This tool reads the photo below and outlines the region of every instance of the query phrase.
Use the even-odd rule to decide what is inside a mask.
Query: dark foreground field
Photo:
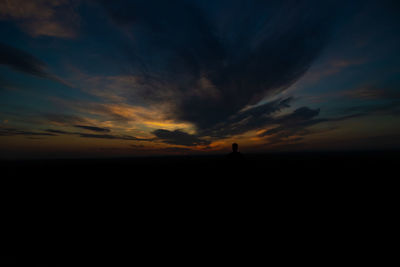
[[[72,266],[71,263],[107,263],[114,264],[143,257],[149,262],[203,262],[233,262],[248,263],[257,255],[269,255],[268,258],[278,257],[279,261],[316,259],[315,255],[340,261],[338,255],[366,258],[365,252],[372,248],[377,256],[376,244],[383,244],[382,236],[391,236],[397,213],[398,152],[366,152],[362,153],[314,153],[247,155],[245,160],[231,161],[222,156],[197,156],[107,159],[2,161],[3,182],[3,216],[10,225],[4,228],[11,236],[9,243],[9,263],[16,256],[16,262],[23,266],[48,263]]]
[[[361,188],[368,187],[378,189],[381,184],[389,187],[398,180],[400,152],[396,151],[386,152],[309,153],[246,154],[244,160],[228,160],[226,155],[156,157],[140,158],[80,159],[31,160],[19,161],[5,161],[1,163],[6,182],[17,183],[26,188],[36,188],[40,191],[50,187],[49,193],[67,190],[93,193],[116,194],[120,196],[136,195],[148,192],[166,194],[173,192],[180,194],[209,193],[220,194],[259,195],[264,193],[270,195],[285,193],[291,196],[301,195],[305,192],[316,193],[325,193],[337,191],[362,192]]]
[[[228,160],[226,155],[157,157],[138,158],[82,159],[69,159],[2,161],[1,166],[3,177],[2,182],[12,184],[21,191],[22,187],[29,192],[36,192],[45,191],[46,193],[77,192],[81,194],[103,194],[107,196],[113,195],[118,197],[137,196],[141,194],[157,194],[172,197],[176,194],[187,194],[189,197],[197,193],[202,194],[220,195],[224,194],[256,196],[266,195],[270,196],[286,194],[290,197],[303,196],[309,194],[322,194],[346,192],[350,194],[369,193],[362,188],[373,188],[376,195],[381,188],[394,190],[399,176],[399,167],[400,152],[396,151],[386,152],[310,153],[247,154],[243,160]]]
[[[228,160],[226,155],[150,157],[95,159],[58,159],[36,160],[14,160],[0,161],[3,172],[6,171],[7,177],[38,180],[48,178],[56,180],[60,178],[77,179],[81,181],[106,178],[110,181],[165,180],[172,181],[176,179],[215,181],[216,182],[227,179],[241,179],[248,181],[266,181],[293,180],[315,178],[322,180],[327,178],[348,179],[364,179],[363,175],[377,175],[375,179],[396,177],[397,164],[400,158],[400,152],[391,151],[389,152],[360,152],[290,153],[260,154],[246,154],[244,160]]]

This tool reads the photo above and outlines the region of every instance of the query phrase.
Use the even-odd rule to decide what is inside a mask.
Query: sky
[[[389,150],[400,148],[400,6],[399,1],[348,1],[180,0],[85,0],[0,0],[0,158],[60,158],[142,156],[228,153],[233,142],[239,143],[239,150],[245,153],[300,151]]]

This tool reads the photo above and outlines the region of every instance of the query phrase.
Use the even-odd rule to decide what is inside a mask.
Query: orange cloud
[[[0,19],[7,20],[14,20],[21,26],[23,30],[34,36],[49,36],[65,38],[72,38],[76,36],[76,32],[77,24],[79,24],[79,17],[73,9],[75,1],[65,0],[0,0]]]
[[[71,102],[60,99],[51,99],[59,105],[78,112],[80,118],[84,118],[85,122],[91,125],[108,128],[122,133],[125,132],[134,133],[135,135],[140,134],[143,138],[147,138],[151,136],[150,132],[159,129],[163,129],[171,131],[179,129],[191,134],[195,134],[195,128],[192,124],[173,120],[168,117],[168,112],[165,107],[160,106],[154,107],[135,106],[121,103],[122,104],[107,104],[91,102]]]

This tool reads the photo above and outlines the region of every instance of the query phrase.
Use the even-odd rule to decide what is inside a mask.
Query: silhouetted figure
[[[227,158],[229,159],[236,160],[240,160],[244,158],[244,156],[239,152],[238,151],[238,145],[237,143],[233,143],[232,145],[232,149],[233,151],[229,154],[228,154]]]

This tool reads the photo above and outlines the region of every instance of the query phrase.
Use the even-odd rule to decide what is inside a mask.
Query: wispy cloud
[[[324,123],[328,123],[344,121],[350,119],[362,116],[364,115],[360,113],[338,117],[326,118],[319,118],[320,109],[311,109],[307,107],[303,107],[297,109],[291,113],[281,116],[275,118],[271,121],[271,125],[279,125],[277,126],[262,132],[257,136],[262,137],[268,137],[268,141],[271,143],[277,144],[283,141],[297,142],[302,140],[306,136],[316,133],[316,130],[310,130],[311,127]]]
[[[156,139],[154,138],[140,138],[129,135],[119,134],[104,134],[90,133],[78,132],[68,131],[53,129],[47,129],[46,132],[53,136],[58,135],[72,135],[84,138],[105,139],[114,140],[118,140],[139,141],[153,141]],[[95,132],[103,132],[98,130],[100,129],[96,129]]]
[[[287,98],[281,99],[273,101],[241,111],[234,115],[230,117],[225,121],[216,125],[216,126],[205,130],[200,132],[200,134],[206,136],[210,136],[214,138],[225,138],[227,137],[245,133],[252,130],[256,130],[267,126],[275,122],[272,116],[289,107],[293,100],[292,96]]]
[[[354,89],[355,90],[350,90],[343,93],[344,96],[355,99],[368,100],[388,99],[391,100],[400,99],[400,91],[395,89],[391,88],[380,87],[372,85],[366,85],[368,86],[364,86]]]
[[[211,142],[200,138],[195,135],[192,135],[187,133],[180,130],[171,131],[160,129],[152,132],[157,138],[158,139],[165,143],[170,144],[186,146],[192,146],[209,145]]]
[[[53,124],[62,126],[77,125],[83,123],[88,123],[87,119],[81,116],[75,115],[66,114],[48,113],[44,113],[46,114],[42,114],[43,118],[47,120],[49,122]]]
[[[98,127],[93,126],[81,125],[74,125],[74,127],[75,127],[91,131],[98,132],[110,132],[110,129]]]
[[[71,86],[69,84],[59,77],[51,73],[48,69],[47,65],[42,61],[33,55],[27,52],[20,49],[0,42],[0,65],[4,65],[16,71],[30,75],[55,81],[69,87]],[[3,81],[0,76],[0,86],[5,87],[11,88],[15,88],[16,85],[8,81],[4,80]]]
[[[32,55],[20,49],[1,43],[0,44],[0,64],[5,65],[9,67],[14,70],[28,74],[43,78],[52,78],[53,76],[47,72],[46,68],[46,64]]]
[[[0,136],[56,136],[56,134],[52,133],[29,131],[31,130],[26,130],[11,128],[6,128],[0,127]]]
[[[69,123],[79,125],[93,124],[106,127],[115,127],[134,128],[134,127],[154,129],[162,128],[167,130],[184,129],[189,131],[193,131],[193,126],[188,123],[174,120],[169,110],[163,104],[151,106],[134,105],[123,103],[105,102],[79,101],[68,101],[57,99],[56,98],[55,103],[82,115],[78,117],[78,116],[47,114],[46,117],[53,122],[65,123],[67,119]],[[98,120],[92,119],[94,118],[98,118]],[[85,119],[81,116],[86,116]],[[91,119],[88,118],[90,115]]]
[[[79,2],[79,1],[72,0],[0,0],[0,20],[10,20],[14,21],[25,31],[34,36],[48,36],[64,38],[71,38],[76,37],[80,19],[74,8]]]
[[[131,141],[153,141],[153,139],[144,139],[131,136],[127,135],[120,135],[102,134],[97,134],[79,133],[72,133],[79,136],[80,137],[87,138],[106,139],[126,140]]]
[[[315,83],[320,81],[327,77],[342,73],[342,72],[347,70],[348,68],[360,66],[369,61],[367,58],[344,58],[340,59],[336,58],[335,59],[331,59],[321,64],[315,65],[311,68],[303,78],[302,81],[307,83],[307,84],[311,83]]]

